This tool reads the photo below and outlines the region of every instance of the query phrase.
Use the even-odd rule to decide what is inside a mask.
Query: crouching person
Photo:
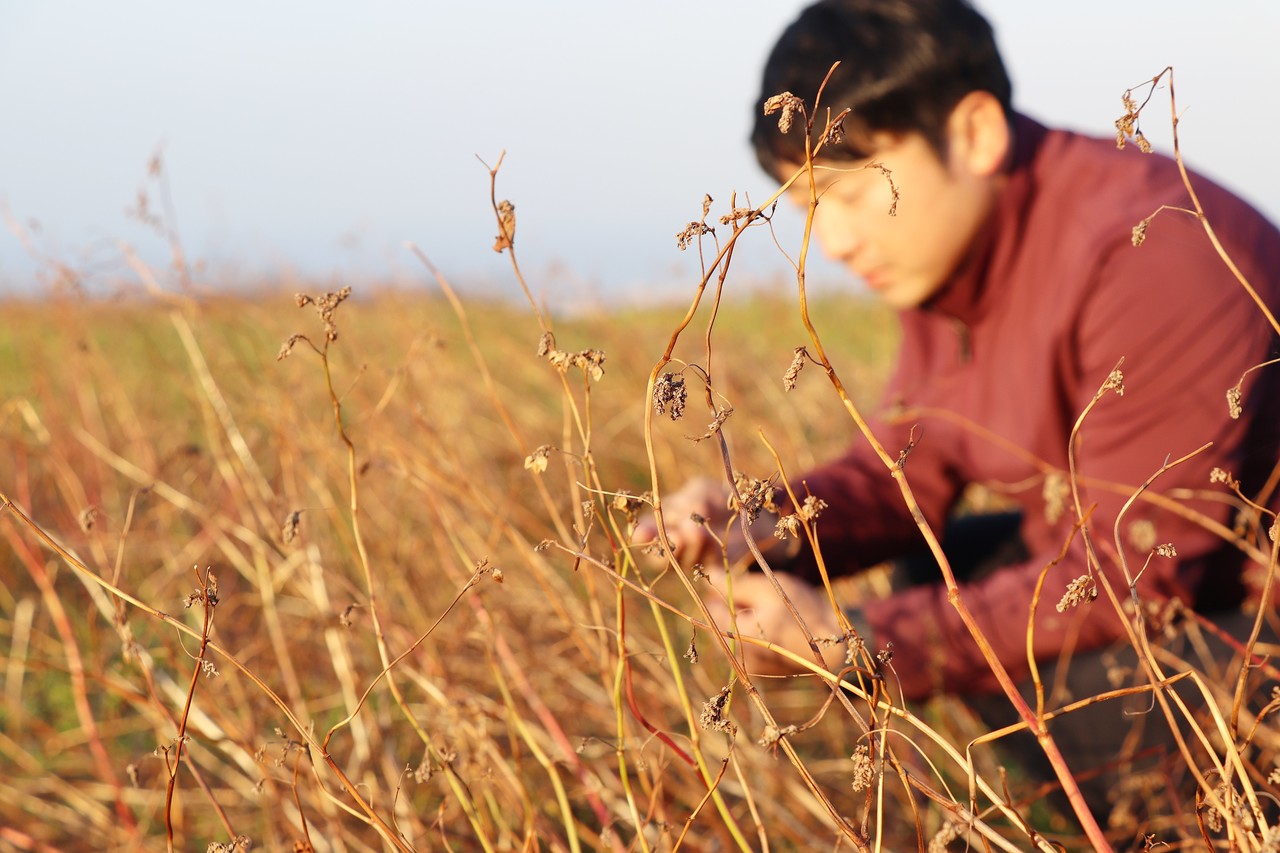
[[[1231,691],[1254,620],[1246,604],[1246,568],[1269,558],[1280,454],[1280,365],[1251,369],[1280,355],[1277,330],[1209,241],[1173,160],[1043,125],[1012,108],[1011,87],[988,23],[963,0],[824,0],[806,9],[778,40],[764,72],[761,101],[785,92],[811,101],[838,60],[821,94],[822,116],[848,109],[842,142],[824,144],[815,163],[814,233],[823,250],[897,311],[903,333],[895,371],[871,430],[885,448],[905,452],[905,475],[923,517],[939,535],[965,604],[1003,667],[1031,698],[1028,633],[1050,709],[1129,685],[1150,683],[1129,641],[1129,629],[1171,635],[1168,661],[1196,650],[1209,658],[1198,663]],[[1018,720],[985,657],[949,599],[943,576],[893,478],[868,441],[857,435],[845,455],[792,479],[794,492],[826,502],[818,527],[823,564],[834,576],[892,563],[894,592],[884,599],[842,603],[869,648],[893,650],[886,671],[894,692],[912,701],[944,693],[961,697],[992,728]],[[1101,825],[1122,824],[1130,812],[1120,782],[1136,765],[1171,770],[1183,764],[1158,706],[1146,692],[1129,701],[1102,701],[1054,719],[1048,726]],[[1272,312],[1280,306],[1280,232],[1246,202],[1193,174],[1194,191],[1226,252]],[[677,559],[712,564],[720,549],[706,532],[728,519],[723,485],[699,479],[663,499],[663,512]],[[807,543],[775,540],[770,520],[757,536],[816,635],[839,632]],[[739,623],[806,654],[804,639],[762,574],[735,578],[735,604],[752,612]],[[805,126],[797,117],[787,133],[760,110],[752,140],[763,168],[783,182],[805,164]],[[959,517],[957,504],[972,483],[1007,496],[1010,511],[999,516]],[[1006,738],[1031,772],[1053,779],[1033,738]],[[1086,550],[1091,547],[1117,596],[1142,611],[1121,616],[1103,594]],[[1188,630],[1158,623],[1181,608],[1206,618]],[[1078,533],[1069,452],[1091,543]],[[758,671],[775,670],[784,659],[764,652],[748,659]],[[1165,471],[1130,505],[1130,500],[1164,463],[1206,448]],[[810,202],[806,179],[792,187],[798,204]],[[1072,428],[1103,388],[1074,440]],[[656,534],[651,522],[638,530],[638,542]],[[731,540],[731,558],[745,549]]]

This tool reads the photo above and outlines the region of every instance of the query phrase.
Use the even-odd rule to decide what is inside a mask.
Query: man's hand
[[[682,565],[689,566],[699,563],[717,566],[720,562],[721,547],[716,537],[724,537],[730,565],[742,558],[748,551],[740,535],[725,534],[729,523],[735,515],[728,507],[728,489],[723,483],[708,477],[698,477],[687,482],[677,491],[663,498],[662,507],[668,537],[675,556]],[[657,526],[655,517],[649,515],[638,524],[632,538],[633,543],[641,545],[657,541]]]
[[[684,566],[699,564],[707,566],[733,566],[752,557],[736,521],[736,513],[728,508],[730,491],[724,483],[708,477],[698,477],[688,481],[677,491],[663,498],[662,511],[668,536],[676,559]],[[766,553],[780,542],[774,535],[776,516],[763,511],[751,526],[751,534],[762,553]],[[632,537],[633,544],[642,545],[658,541],[656,519],[650,514],[638,524]],[[723,558],[720,543],[723,539]]]
[[[805,659],[812,660],[812,652],[801,629],[767,577],[753,572],[734,576],[732,583],[732,601],[736,611],[737,629],[742,635],[760,637],[783,647]],[[788,574],[777,572],[775,576],[814,637],[827,638],[839,635],[842,629],[825,591]],[[795,662],[770,650],[748,643],[742,643],[744,662],[749,673],[766,675],[789,675],[803,670]],[[728,603],[728,580],[724,571],[714,570],[709,572],[716,591],[704,596],[713,619],[720,628],[729,631],[731,624]],[[842,666],[846,652],[844,644],[819,645],[828,667],[834,669]]]

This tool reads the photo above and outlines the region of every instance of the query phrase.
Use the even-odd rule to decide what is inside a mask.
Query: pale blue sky
[[[116,243],[128,240],[154,260],[164,257],[158,241],[124,214],[144,180],[147,160],[162,144],[181,231],[191,254],[211,262],[204,280],[214,287],[233,282],[246,270],[359,280],[420,274],[401,244],[414,239],[453,279],[508,285],[506,259],[493,253],[486,173],[476,160],[508,151],[498,193],[517,205],[519,250],[536,287],[558,303],[591,294],[681,292],[693,278],[693,257],[677,251],[673,234],[698,213],[704,192],[726,205],[733,190],[762,199],[773,186],[758,170],[745,141],[764,57],[775,36],[804,4],[787,0],[467,2],[260,2],[176,3],[163,0],[0,2],[0,203],[16,222],[32,225],[39,249],[88,271],[92,285],[110,290],[127,276]],[[1196,165],[1280,218],[1280,172],[1270,155],[1280,118],[1270,105],[1280,63],[1273,41],[1280,30],[1280,2],[1239,0],[1210,9],[1203,0],[1144,3],[977,0],[997,29],[1021,109],[1046,120],[1107,136],[1118,113],[1120,92],[1169,64],[1176,65],[1184,153]],[[0,231],[0,284],[13,289],[32,279],[34,266],[8,227]],[[785,267],[764,239],[740,258],[737,280],[770,279]],[[1168,142],[1168,122],[1148,119],[1143,128],[1157,143]],[[795,238],[794,216],[787,213],[783,239]]]

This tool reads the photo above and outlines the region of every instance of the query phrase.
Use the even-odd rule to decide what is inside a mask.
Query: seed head
[[[524,463],[524,468],[535,473],[541,473],[547,470],[549,462],[549,454],[554,448],[549,445],[541,445],[525,458]]]
[[[1242,413],[1242,389],[1240,384],[1238,384],[1226,392],[1229,414],[1232,419],[1239,419]]]
[[[655,381],[652,399],[654,410],[658,415],[667,414],[672,421],[679,420],[683,416],[687,398],[687,391],[683,375],[667,372]]]
[[[763,105],[764,115],[768,116],[781,111],[778,126],[780,131],[785,134],[790,130],[796,112],[804,113],[805,106],[803,100],[788,91],[767,98]]]
[[[1123,375],[1120,369],[1116,367],[1109,375],[1102,387],[1103,391],[1112,390],[1119,396],[1123,396],[1124,392]]]
[[[1210,472],[1210,482],[1216,484],[1223,484],[1232,489],[1238,489],[1239,483],[1229,471],[1216,467]]]
[[[868,789],[874,780],[875,774],[874,764],[869,754],[869,750],[866,744],[860,744],[851,756],[854,765],[852,786],[855,791],[860,791]]]
[[[295,303],[299,308],[313,304],[324,325],[326,341],[337,341],[338,332],[334,319],[334,314],[341,303],[351,296],[351,288],[347,285],[336,292],[328,292],[315,298],[303,293],[295,293]],[[294,344],[304,336],[298,335],[288,341],[277,356],[277,360],[286,357]]]
[[[699,656],[696,644],[696,634],[692,635],[688,646],[683,656],[685,658],[692,664],[697,664],[699,661]]]
[[[85,533],[89,533],[93,528],[100,513],[99,508],[93,504],[84,508],[78,515],[78,523],[81,529]]]
[[[1057,605],[1057,609],[1060,613],[1075,606],[1095,600],[1098,594],[1097,587],[1090,575],[1082,575],[1068,584],[1066,591]]]
[[[845,133],[844,122],[846,115],[842,115],[828,126],[822,141],[824,145],[838,145],[843,142]]]
[[[891,204],[887,214],[892,217],[895,216],[900,199],[900,193],[892,177],[892,171],[883,164],[876,161],[872,161],[867,164],[866,168],[878,170],[888,183],[891,193]]]
[[[540,340],[538,351],[539,356],[545,358],[557,369],[563,373],[571,367],[579,367],[596,382],[603,377],[603,364],[607,357],[602,350],[590,348],[574,353],[556,349],[553,335],[549,332],[544,332]]]
[[[502,200],[497,207],[500,233],[494,239],[493,251],[500,253],[506,249],[513,247],[516,223],[513,204],[508,200]]]
[[[622,490],[613,497],[612,506],[616,509],[624,512],[629,516],[638,513],[640,509],[648,503],[651,496],[648,491],[639,496],[635,496],[627,490]]]
[[[301,511],[293,510],[286,518],[282,526],[281,533],[282,539],[284,543],[289,544],[296,538],[300,525]]]
[[[1131,240],[1132,244],[1135,248],[1141,246],[1146,238],[1146,233],[1153,217],[1147,217],[1133,227]]]
[[[822,511],[828,507],[827,503],[821,499],[809,494],[805,499],[798,513],[803,520],[812,522],[818,518]]]
[[[720,217],[720,222],[725,225],[731,225],[743,219],[750,219],[756,212],[755,208],[745,207],[735,207],[727,214]]]
[[[783,378],[783,387],[785,392],[790,392],[795,386],[799,374],[805,365],[806,360],[808,356],[806,347],[802,346],[798,346],[794,350],[793,358]]]
[[[697,221],[690,221],[682,231],[676,234],[678,248],[684,252],[692,243],[696,239],[701,236],[714,233],[714,229],[703,222]]]
[[[1116,142],[1118,149],[1124,149],[1127,138],[1135,135],[1136,127],[1140,109],[1132,96],[1132,90],[1128,90],[1122,94],[1122,103],[1126,112],[1114,122],[1117,130]]]
[[[800,519],[797,514],[793,513],[780,517],[776,524],[774,534],[777,539],[785,539],[789,537],[798,537],[800,528]]]
[[[738,510],[738,500],[741,499],[741,507],[746,513],[749,522],[754,522],[762,510],[767,510],[776,514],[777,508],[773,501],[775,490],[771,481],[748,477],[744,474],[735,472],[734,479],[737,496],[730,495],[728,508],[734,511]]]
[[[731,686],[725,685],[717,695],[712,697],[705,702],[699,718],[699,723],[701,727],[708,730],[721,731],[731,735],[736,734],[737,727],[723,715],[731,692]]]

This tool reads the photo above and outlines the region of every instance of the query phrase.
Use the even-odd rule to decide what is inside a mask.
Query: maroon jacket
[[[1108,576],[1122,598],[1128,592],[1113,555],[1113,525],[1125,500],[1165,462],[1212,440],[1211,450],[1164,474],[1151,489],[1230,527],[1235,515],[1223,485],[1210,485],[1210,470],[1220,466],[1257,490],[1280,459],[1280,365],[1257,370],[1245,381],[1242,418],[1229,417],[1226,393],[1248,368],[1280,354],[1272,328],[1214,250],[1197,219],[1168,210],[1152,221],[1142,246],[1132,246],[1132,228],[1162,205],[1191,206],[1173,161],[1018,119],[1011,177],[989,225],[955,275],[927,305],[901,313],[903,336],[899,363],[873,431],[892,455],[906,446],[913,425],[919,442],[908,455],[904,471],[926,517],[939,533],[967,483],[985,483],[1020,503],[1030,559],[961,588],[962,596],[1015,680],[1027,675],[1026,638],[1030,603],[1040,573],[1064,550],[1074,519],[1069,495],[1060,516],[1046,500],[1046,484],[1065,483],[1069,434],[1077,418],[1123,356],[1124,395],[1107,394],[1083,424],[1077,455],[1084,507],[1096,504],[1089,526]],[[802,476],[809,490],[830,504],[817,523],[825,562],[833,573],[849,573],[925,546],[894,481],[860,436],[845,456]],[[940,584],[908,590],[864,605],[876,646],[894,643],[893,665],[906,696],[996,690],[995,680]],[[1242,552],[1200,525],[1141,500],[1126,514],[1121,533],[1131,572],[1137,573],[1149,552],[1129,545],[1129,527],[1139,519],[1155,524],[1156,542],[1176,545],[1176,559],[1153,558],[1137,586],[1143,599],[1179,598],[1203,613],[1240,603]],[[1070,581],[1087,573],[1084,546],[1077,536],[1061,563],[1049,569],[1035,617],[1035,657],[1053,659],[1064,647],[1097,648],[1125,635],[1104,593],[1092,604],[1059,613],[1055,607]],[[1280,233],[1248,204],[1195,175],[1193,185],[1228,252],[1274,312],[1280,309]],[[800,557],[799,571],[815,580],[811,558]],[[1187,499],[1187,489],[1201,490],[1217,499]]]

